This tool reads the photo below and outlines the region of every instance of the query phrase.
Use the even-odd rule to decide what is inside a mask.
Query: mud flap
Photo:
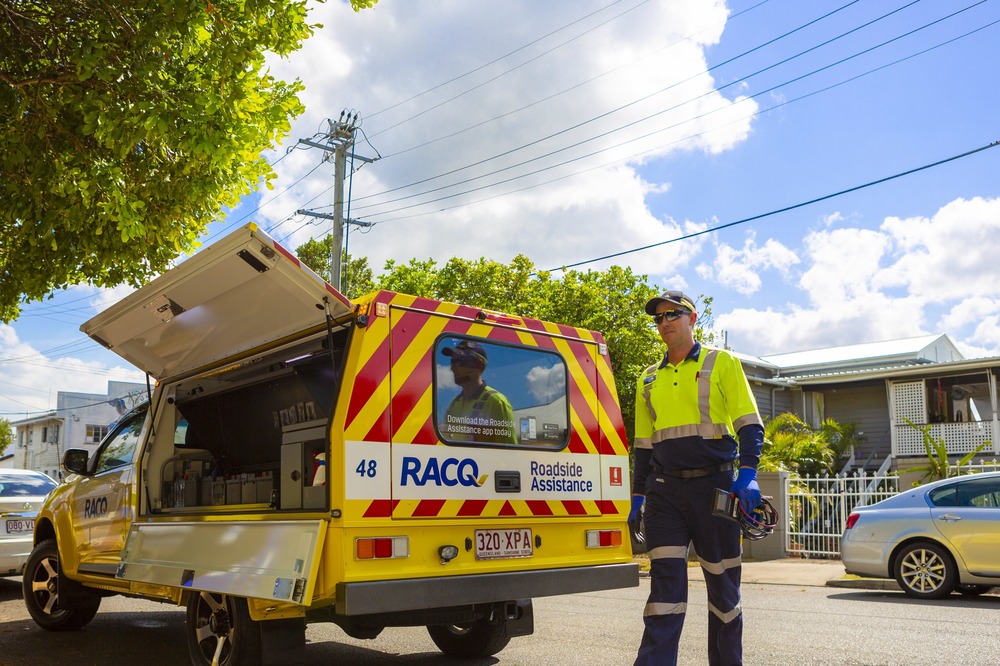
[[[57,581],[58,589],[59,606],[67,610],[72,609],[86,608],[92,606],[95,600],[108,595],[103,594],[99,591],[81,584],[65,576],[60,574]]]
[[[531,599],[522,599],[515,602],[510,602],[507,609],[507,632],[510,637],[524,636],[533,634],[533,607]]]
[[[291,619],[270,620],[260,622],[262,657],[262,666],[280,666],[298,664],[303,664],[305,657],[305,632],[306,624],[304,618],[289,618]]]

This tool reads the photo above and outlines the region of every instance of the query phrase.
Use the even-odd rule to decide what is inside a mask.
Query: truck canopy
[[[349,316],[353,308],[349,300],[253,224],[249,224],[191,257],[82,325],[81,331],[158,380],[184,373],[323,323],[327,304],[334,319]]]

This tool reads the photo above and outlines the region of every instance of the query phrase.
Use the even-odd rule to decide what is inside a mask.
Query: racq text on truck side
[[[201,251],[83,325],[82,330],[158,380],[149,401],[122,417],[95,451],[69,449],[63,461],[71,476],[48,497],[35,522],[34,545],[23,575],[24,600],[33,619],[46,630],[70,630],[91,621],[104,595],[125,594],[185,605],[188,650],[193,664],[293,663],[304,656],[306,622],[334,622],[352,637],[375,638],[385,626],[426,625],[435,644],[448,655],[475,659],[497,653],[512,637],[533,633],[532,597],[636,586],[638,579],[625,520],[629,505],[629,470],[624,428],[605,343],[592,331],[385,291],[350,302],[252,224]]]

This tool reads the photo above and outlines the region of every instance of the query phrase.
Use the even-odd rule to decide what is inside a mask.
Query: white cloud
[[[134,288],[128,285],[119,285],[112,289],[105,289],[97,290],[93,299],[89,302],[94,308],[95,313],[99,313],[118,302],[135,291]]]
[[[909,337],[933,333],[949,333],[968,357],[997,354],[1000,349],[1000,290],[992,241],[1000,230],[1000,199],[958,199],[945,205],[930,218],[887,218],[878,230],[844,228],[815,231],[803,238],[805,269],[798,284],[810,306],[774,304],[764,311],[748,308],[715,315],[716,326],[729,332],[731,344],[740,351],[759,354]],[[742,293],[759,284],[752,268],[739,263],[745,254],[720,245],[719,257],[742,269],[735,278],[721,271],[714,276],[719,282]],[[948,307],[938,314],[940,304]]]
[[[502,261],[523,253],[544,269],[624,251],[681,236],[689,225],[652,216],[644,200],[649,193],[669,190],[670,182],[644,183],[634,168],[651,158],[689,149],[719,154],[747,138],[756,102],[717,93],[703,50],[719,41],[727,13],[725,3],[694,0],[604,8],[598,2],[540,3],[520,2],[386,3],[356,14],[339,1],[314,7],[311,19],[326,24],[300,51],[271,65],[277,76],[304,80],[306,113],[295,122],[288,144],[311,136],[344,107],[357,108],[370,146],[359,136],[357,154],[385,158],[358,171],[353,179],[351,216],[378,223],[368,233],[350,235],[350,252],[366,256],[377,271],[389,257],[404,262],[411,258],[487,257]],[[286,195],[262,194],[261,217],[275,225],[300,208],[330,207],[333,200],[330,164],[297,183],[321,158],[320,150],[298,151],[279,162],[275,193],[291,187]],[[659,273],[663,264],[687,261],[692,249],[668,245],[621,259],[639,273]],[[330,224],[308,225],[300,219],[283,224],[274,234],[278,239],[299,228],[284,244],[291,247],[327,232]],[[597,14],[547,38],[545,34],[593,12]],[[427,182],[389,192],[425,178]],[[601,270],[608,262],[587,265]]]
[[[845,220],[845,218],[841,212],[837,211],[837,212],[822,216],[822,224],[827,227],[834,225]]]
[[[557,365],[552,367],[537,366],[528,371],[526,378],[529,391],[539,404],[547,404],[560,397],[565,395],[565,374],[563,366]]]
[[[439,391],[457,391],[459,388],[454,379],[454,374],[451,370],[450,365],[436,364],[436,380]]]
[[[888,286],[903,286],[913,295],[931,302],[945,302],[967,297],[982,296],[1000,296],[1000,281],[997,277],[996,239],[1000,233],[1000,199],[957,199],[944,206],[931,218],[918,217],[903,219],[892,217],[886,219],[881,228],[892,240],[896,247],[896,261],[882,276],[882,283]]]
[[[751,233],[745,240],[742,248],[738,249],[724,243],[717,243],[715,258],[711,265],[703,264],[697,268],[699,275],[705,279],[712,279],[724,286],[744,295],[749,295],[758,291],[762,284],[760,273],[765,270],[773,269],[783,277],[788,277],[790,269],[800,261],[795,253],[781,243],[773,239],[768,239],[761,247],[756,244],[755,234]]]
[[[846,228],[827,231],[818,231],[808,234],[803,241],[810,268],[803,273],[800,283],[809,296],[809,301],[816,305],[851,302],[869,297],[872,279],[880,271],[880,262],[889,250],[890,242],[883,234],[871,230]]]
[[[121,364],[109,369],[105,363],[98,361],[85,361],[73,356],[49,356],[20,340],[14,328],[5,324],[0,324],[0,358],[5,359],[0,365],[0,416],[15,421],[55,407],[57,391],[106,394],[108,379],[144,382],[144,374]]]

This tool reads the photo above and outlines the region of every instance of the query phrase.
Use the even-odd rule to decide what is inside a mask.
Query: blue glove
[[[751,515],[761,505],[761,494],[759,486],[756,479],[757,474],[757,470],[751,467],[742,467],[738,470],[738,474],[729,492],[737,497],[743,511],[746,515]]]
[[[645,497],[641,495],[632,495],[630,513],[627,521],[634,534],[639,534],[641,530],[642,508],[645,501]]]

